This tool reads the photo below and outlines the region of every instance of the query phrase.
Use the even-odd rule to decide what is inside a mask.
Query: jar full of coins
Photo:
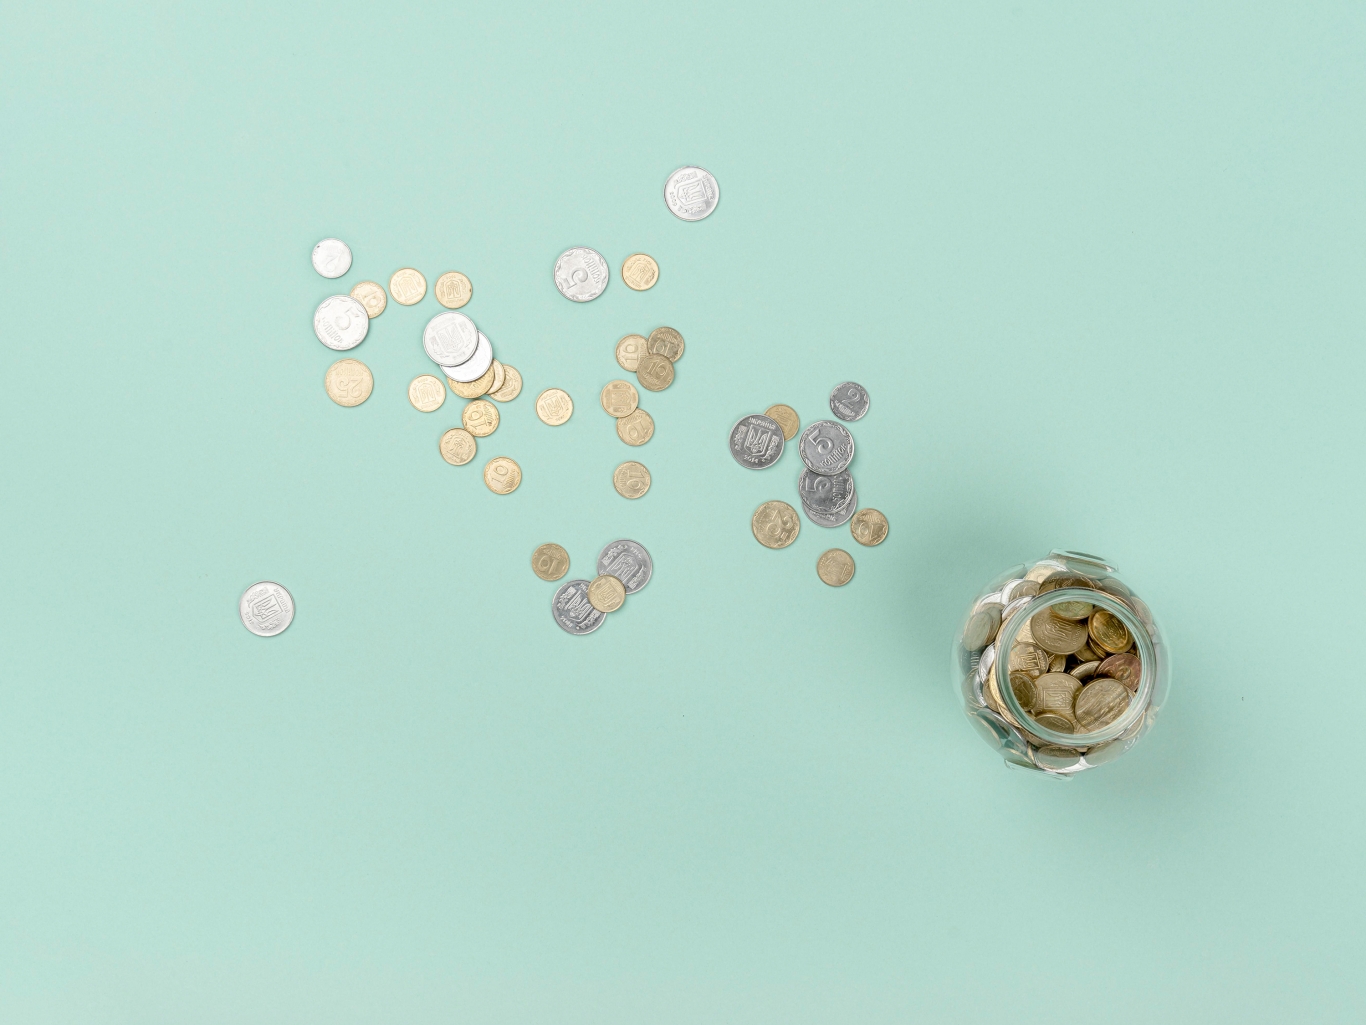
[[[1077,552],[1056,550],[1037,562],[1016,566],[989,583],[971,604],[952,650],[952,677],[970,722],[1007,763],[1061,779],[1112,760],[1129,750],[1151,727],[1169,689],[1169,652],[1148,607],[1102,558]]]

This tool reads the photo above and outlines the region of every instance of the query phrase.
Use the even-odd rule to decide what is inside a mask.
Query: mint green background
[[[513,8],[440,5],[8,6],[0,39],[0,279],[5,281],[0,530],[0,1020],[17,1023],[1361,1021],[1362,981],[1363,447],[1363,15],[1359,5],[887,6],[691,4]],[[1172,697],[1156,730],[1126,759],[1066,786],[1005,770],[962,719],[946,674],[950,637],[974,589],[999,570],[1057,545],[1104,553],[1147,598],[1176,652]],[[375,396],[353,411],[327,401],[311,311],[334,287],[310,270],[311,245],[335,233],[356,252],[345,286],[409,265],[473,278],[471,312],[527,384],[470,467],[447,467],[435,445],[461,404],[418,415],[404,397],[435,302],[387,309],[356,352],[376,375]],[[796,453],[765,474],[741,471],[724,447],[731,421],[780,400],[815,420],[831,385],[849,377],[870,387],[873,411],[855,428],[860,499],[888,514],[892,535],[872,551],[808,524],[789,550],[762,550],[747,525],[759,501],[795,497]],[[580,576],[602,543],[634,536],[654,553],[655,580],[589,639],[556,630],[527,557],[544,540],[565,544]],[[687,336],[674,387],[645,399],[658,431],[645,449],[627,450],[596,403],[618,336],[665,323]],[[551,288],[552,260],[574,244],[658,258],[660,285],[573,306]],[[286,583],[300,610],[287,634],[261,641],[238,623],[237,596],[261,577]],[[717,173],[723,201],[709,221],[687,225],[663,207],[663,178],[690,161]],[[655,473],[647,498],[626,503],[609,486],[612,467],[637,454]],[[484,489],[479,467],[500,452],[520,460],[526,483],[507,499]],[[840,591],[819,584],[813,563],[832,544],[853,550],[858,576]],[[554,431],[533,418],[534,394],[555,384],[575,397],[574,419]]]

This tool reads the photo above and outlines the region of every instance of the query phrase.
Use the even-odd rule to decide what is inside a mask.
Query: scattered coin
[[[613,473],[613,483],[616,490],[624,497],[630,499],[636,499],[642,497],[649,489],[651,485],[651,476],[647,468],[641,463],[634,461],[628,461],[619,465]]]
[[[336,295],[325,299],[316,309],[313,323],[316,336],[321,343],[334,350],[344,351],[354,348],[364,340],[368,331],[369,316],[361,303],[348,295]]]
[[[648,255],[638,253],[628,257],[623,263],[621,273],[624,283],[634,290],[641,291],[649,289],[657,282],[659,275],[659,269],[655,260]]]
[[[616,420],[616,430],[620,439],[629,445],[639,446],[644,444],[650,440],[654,432],[654,423],[650,414],[642,409],[638,408],[633,412]]]
[[[818,575],[822,581],[831,586],[842,586],[848,583],[854,575],[855,567],[853,558],[846,551],[839,549],[829,549],[819,557],[817,565]]]
[[[729,448],[734,459],[742,466],[752,469],[764,469],[776,463],[783,451],[785,439],[782,429],[774,420],[764,415],[749,415],[736,422],[729,435]]]
[[[556,623],[567,632],[574,635],[586,635],[597,629],[606,618],[606,614],[594,608],[588,596],[589,580],[576,579],[567,582],[557,589],[552,599],[552,614]]]
[[[600,551],[597,562],[597,570],[600,575],[610,575],[620,580],[627,595],[638,593],[648,582],[652,575],[652,560],[647,550],[637,542],[627,539],[621,539],[610,543]]]
[[[870,402],[866,389],[854,382],[845,382],[836,386],[830,393],[829,402],[832,413],[842,421],[857,421],[867,413]]]
[[[537,547],[532,555],[532,570],[541,580],[554,581],[563,577],[569,568],[570,562],[567,551],[560,545],[553,543],[546,543]]]
[[[857,508],[857,492],[855,488],[851,493],[844,504],[828,512],[821,511],[802,502],[802,508],[808,519],[816,525],[827,528],[839,527],[850,520]]]
[[[686,221],[698,221],[710,215],[719,203],[719,186],[714,176],[703,168],[692,166],[685,166],[672,173],[665,183],[664,194],[667,206],[674,215]]]
[[[369,320],[379,316],[387,306],[387,296],[382,286],[372,281],[362,281],[354,286],[351,291],[350,296],[360,302],[365,309]]]
[[[261,581],[248,588],[239,599],[239,615],[244,626],[255,635],[265,637],[275,636],[283,632],[293,621],[295,606],[291,595],[283,586],[271,581]]]
[[[345,275],[350,269],[352,262],[352,253],[348,246],[339,239],[327,238],[317,243],[312,252],[312,264],[316,272],[325,278],[334,279]]]
[[[449,379],[463,383],[469,383],[479,378],[491,367],[493,356],[492,344],[482,332],[478,332],[476,347],[473,355],[465,362],[457,366],[442,366],[442,370]]]
[[[851,434],[843,425],[829,420],[820,420],[809,425],[800,435],[798,449],[801,458],[808,468],[819,474],[834,474],[846,468],[852,460],[854,453],[854,442]]]
[[[496,359],[494,359],[491,366],[494,376],[488,388],[488,393],[495,392],[501,388],[505,379],[505,372],[502,364]]]
[[[794,508],[787,503],[779,500],[773,500],[764,503],[757,508],[752,518],[752,532],[761,545],[771,549],[779,549],[790,545],[798,536],[800,529],[800,520]]]
[[[467,464],[473,459],[477,451],[477,444],[473,435],[461,428],[454,428],[445,432],[441,438],[439,444],[440,451],[444,460],[450,464],[458,466]]]
[[[522,387],[522,377],[517,369],[507,364],[502,364],[504,376],[502,386],[489,392],[489,397],[499,402],[509,402],[518,396]]]
[[[682,356],[685,345],[683,337],[678,331],[670,327],[660,327],[652,331],[647,341],[647,351],[652,354],[661,355],[667,358],[671,363],[676,361]]]
[[[368,367],[358,360],[347,358],[335,362],[327,371],[325,377],[325,388],[330,398],[340,406],[353,407],[365,402],[373,391],[373,377]]]
[[[673,363],[664,356],[647,352],[639,358],[636,372],[639,383],[648,390],[656,392],[666,389],[674,379]]]
[[[606,288],[610,275],[607,263],[597,251],[587,247],[577,247],[564,251],[555,263],[553,276],[556,287],[564,297],[576,302],[587,302],[598,297]]]
[[[637,372],[639,357],[647,352],[647,341],[645,337],[638,334],[628,334],[618,341],[615,352],[617,361],[622,368],[631,373]]]
[[[416,304],[425,296],[427,287],[426,279],[420,272],[413,268],[402,268],[392,275],[389,284],[389,292],[397,303],[407,306]]]
[[[536,401],[536,411],[538,418],[548,425],[557,426],[564,424],[571,417],[573,410],[572,400],[568,394],[559,388],[551,388],[541,392]]]
[[[779,424],[785,440],[790,441],[795,437],[800,428],[800,419],[793,408],[784,404],[775,404],[767,409],[764,414]]]
[[[498,427],[500,417],[497,407],[485,399],[477,399],[466,405],[462,413],[462,424],[467,431],[475,437],[485,437],[492,434]]]
[[[590,602],[597,611],[604,613],[608,613],[618,610],[624,602],[625,590],[622,581],[611,575],[600,575],[589,584],[588,595]]]
[[[489,489],[497,494],[504,495],[511,493],[519,486],[522,476],[520,466],[511,458],[499,456],[489,461],[484,470],[484,480]]]
[[[639,401],[636,388],[625,380],[614,380],[605,385],[601,393],[600,399],[603,409],[614,418],[621,418],[629,415],[637,409]]]
[[[464,383],[448,378],[448,382],[451,389],[457,396],[467,399],[474,399],[485,395],[492,389],[496,376],[495,367],[491,365],[482,376],[472,382]]]
[[[456,367],[466,362],[474,355],[478,345],[480,333],[472,320],[462,313],[444,312],[431,318],[424,329],[423,340],[424,349],[429,358],[441,366]]]
[[[423,375],[416,378],[411,382],[408,392],[409,402],[417,409],[422,412],[433,412],[443,404],[445,397],[445,387],[438,378],[430,375]]]
[[[857,542],[865,546],[877,546],[887,537],[889,527],[887,519],[879,510],[864,507],[855,514],[850,523],[851,534]]]
[[[817,474],[808,469],[803,469],[798,480],[798,491],[801,502],[811,511],[827,515],[843,510],[855,491],[853,478],[847,469],[832,475]]]
[[[440,275],[434,285],[434,294],[438,302],[449,309],[458,309],[468,303],[472,296],[472,285],[469,279],[463,273],[451,271]]]

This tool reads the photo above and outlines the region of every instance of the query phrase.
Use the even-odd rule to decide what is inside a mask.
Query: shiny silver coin
[[[741,418],[733,427],[729,437],[729,448],[734,459],[742,466],[753,469],[762,469],[773,465],[780,457],[784,449],[785,441],[781,427],[766,415],[756,414]]]
[[[847,429],[835,421],[821,420],[808,425],[799,436],[799,455],[807,467],[817,473],[829,475],[837,473],[848,466],[854,456],[854,439]]]
[[[443,312],[432,317],[424,329],[423,346],[429,358],[442,367],[457,367],[469,360],[475,353],[478,344],[479,332],[473,321],[466,314],[455,312]]]
[[[612,575],[621,580],[628,595],[636,593],[646,585],[652,576],[652,560],[647,550],[634,540],[622,539],[613,542],[604,547],[598,556],[597,571],[599,575]]]
[[[598,628],[606,618],[606,614],[593,607],[588,596],[589,580],[577,579],[567,582],[557,589],[552,600],[552,614],[556,623],[567,632],[576,635],[589,634]]]
[[[587,247],[577,247],[564,251],[556,262],[553,275],[556,287],[563,296],[575,302],[585,302],[593,300],[603,293],[611,276],[607,261],[596,251]]]
[[[804,469],[799,476],[798,491],[802,504],[816,512],[829,515],[843,509],[855,490],[852,474],[847,469],[832,475],[817,474],[809,469]]]
[[[838,527],[848,522],[858,508],[857,494],[856,489],[849,497],[844,506],[829,513],[822,512],[802,503],[804,513],[813,524],[824,527]]]
[[[331,349],[341,351],[352,349],[363,341],[368,331],[369,317],[363,305],[357,300],[348,295],[336,295],[325,299],[317,308],[313,321],[315,334],[320,342]]]
[[[669,176],[665,184],[664,195],[669,210],[676,216],[686,221],[698,221],[710,215],[719,203],[719,184],[711,173],[700,167],[687,166],[679,169]]]
[[[261,581],[248,588],[241,597],[239,603],[239,615],[244,626],[255,635],[265,637],[275,636],[283,632],[293,621],[295,606],[291,595],[283,586],[271,581]]]
[[[350,269],[352,262],[352,253],[348,246],[339,239],[327,238],[317,243],[312,252],[312,264],[316,272],[327,279],[334,279],[343,276]]]
[[[859,420],[867,413],[870,403],[869,395],[862,386],[854,382],[844,382],[832,389],[829,399],[829,405],[833,414],[841,420],[850,422]]]
[[[493,350],[490,342],[482,332],[478,332],[478,340],[474,354],[464,363],[457,366],[441,366],[442,371],[451,380],[464,384],[476,381],[488,371],[493,359]]]

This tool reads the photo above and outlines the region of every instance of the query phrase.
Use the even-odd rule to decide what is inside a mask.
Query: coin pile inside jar
[[[591,633],[601,626],[608,614],[622,608],[626,596],[643,589],[652,576],[652,560],[647,550],[637,542],[626,538],[608,543],[599,553],[596,565],[597,576],[592,580],[572,579],[558,587],[552,598],[552,616],[557,625],[570,634],[579,636]],[[547,543],[539,546],[532,554],[532,568],[537,577],[548,582],[560,580],[568,571],[570,563],[567,551],[559,544]]]
[[[636,383],[621,379],[609,381],[600,392],[600,403],[604,411],[614,420],[616,433],[621,441],[633,447],[643,446],[654,436],[655,424],[650,414],[639,405],[640,395],[637,386],[651,392],[659,392],[668,388],[674,380],[674,365],[682,356],[685,346],[684,338],[675,328],[665,326],[654,329],[648,336],[629,334],[619,339],[615,351],[616,359],[621,368],[636,375]],[[618,465],[613,475],[613,484],[618,493],[629,499],[641,498],[649,489],[652,480],[649,470],[640,462],[632,460]]]

